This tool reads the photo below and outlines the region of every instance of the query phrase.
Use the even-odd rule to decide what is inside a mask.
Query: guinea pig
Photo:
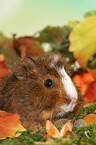
[[[43,54],[41,55],[31,57],[27,57],[18,62],[8,74],[5,78],[3,78],[1,87],[0,88],[0,110],[2,110],[13,113],[18,113],[20,116],[21,121],[23,126],[27,129],[33,129],[31,130],[39,129],[40,127],[45,125],[45,121],[52,118],[54,115],[53,120],[55,120],[60,119],[66,117],[72,117],[78,113],[81,109],[84,103],[84,100],[80,93],[79,89],[78,88],[73,82],[71,78],[71,71],[70,67],[62,56],[54,54]]]

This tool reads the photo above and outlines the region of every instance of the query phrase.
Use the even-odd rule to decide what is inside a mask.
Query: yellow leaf
[[[70,40],[70,46],[69,51],[73,52],[74,56],[77,60],[79,62],[80,66],[84,68],[85,66],[86,68],[86,64],[91,57],[96,53],[96,16],[92,16],[85,19],[85,20],[78,24],[76,26],[71,33],[69,38]]]

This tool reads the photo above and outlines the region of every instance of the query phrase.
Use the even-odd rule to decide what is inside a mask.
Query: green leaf
[[[94,11],[86,12],[84,15],[85,19],[86,18],[90,16],[96,16],[96,10],[92,10]]]
[[[96,52],[96,16],[91,16],[93,17],[89,17],[76,26],[72,32],[71,33],[69,37],[70,42],[70,46],[69,51],[70,51],[74,53],[74,57],[76,58],[79,63],[81,67],[85,68],[88,61]]]
[[[64,57],[68,58],[69,61],[75,58],[73,57],[72,53],[69,52],[68,49],[70,45],[69,38],[68,38],[73,26],[71,24],[71,26],[55,27],[48,26],[40,32],[39,33],[39,37],[37,37],[37,41],[38,39],[41,43],[45,44],[43,43],[49,43],[49,44],[51,48],[51,52],[54,53],[61,53]]]
[[[70,32],[71,31],[69,27],[66,26],[62,27],[54,27],[48,26],[40,32],[39,33],[40,36],[37,38],[41,43],[43,42],[44,43],[45,42],[52,43],[60,45],[64,39],[65,40],[67,38]]]
[[[87,64],[87,68],[94,69],[96,69],[96,53],[89,61]]]

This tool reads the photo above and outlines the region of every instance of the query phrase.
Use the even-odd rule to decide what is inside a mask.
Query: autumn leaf
[[[46,122],[46,130],[49,136],[56,138],[62,138],[68,131],[72,132],[72,124],[69,122],[65,123],[60,131],[60,133],[55,126],[48,120]]]
[[[55,126],[48,120],[46,122],[46,130],[48,134],[49,135],[53,137],[58,137],[59,136],[59,132]]]
[[[0,79],[6,75],[8,73],[9,69],[7,65],[5,63],[4,59],[5,59],[3,54],[0,54]]]
[[[15,38],[15,35],[13,35],[13,44],[15,51],[16,49],[17,54],[23,58],[24,58],[24,57],[29,55],[30,56],[35,55],[40,53],[44,53],[44,51],[42,47],[41,46],[40,42],[36,40],[36,38],[35,37],[31,37],[29,36],[23,37]]]
[[[3,68],[8,69],[8,68],[4,61],[5,59],[4,54],[0,54],[0,68]]]
[[[20,133],[19,133],[15,135],[16,131],[25,131],[26,130],[21,124],[20,119],[19,121],[20,118],[18,114],[9,113],[5,111],[1,111],[0,109],[0,139],[5,139],[7,137],[14,137],[20,135]]]
[[[96,81],[95,81],[93,82],[92,82],[89,84],[87,89],[83,97],[84,97],[85,103],[89,103],[94,102],[96,101]]]
[[[89,84],[93,81],[94,81],[94,79],[90,73],[84,72],[83,73],[77,74],[73,77],[73,80],[76,85],[79,86],[79,87],[81,90],[82,95],[84,95],[87,89]]]
[[[88,72],[92,75],[95,80],[96,80],[96,69],[87,69]]]
[[[70,46],[69,51],[74,53],[74,56],[77,60],[82,68],[85,68],[86,66],[86,64],[89,60],[96,52],[96,16],[92,16],[85,19],[85,20],[78,24],[76,26],[71,33],[69,37],[70,42]]]
[[[96,123],[96,115],[94,114],[89,114],[82,119],[83,120],[84,120],[87,126],[88,125],[94,123]]]
[[[80,89],[85,101],[85,103],[90,103],[96,101],[96,82],[92,75],[89,73],[85,72],[85,73],[76,74],[73,78],[74,83],[78,86],[79,86]]]

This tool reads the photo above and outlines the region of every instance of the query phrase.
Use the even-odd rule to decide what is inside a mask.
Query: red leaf
[[[92,82],[91,82],[88,87],[83,97],[84,97],[85,101],[85,103],[90,103],[96,101],[96,81]]]

